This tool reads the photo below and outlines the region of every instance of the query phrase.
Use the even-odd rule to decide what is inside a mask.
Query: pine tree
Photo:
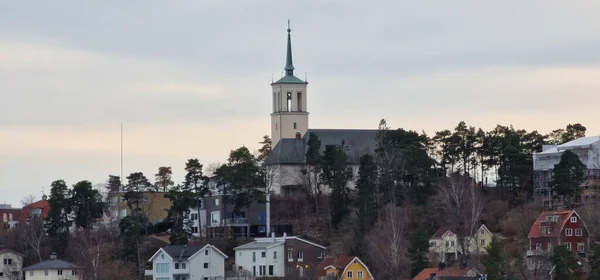
[[[429,266],[429,261],[427,255],[428,250],[429,252],[429,239],[426,231],[419,227],[415,230],[413,232],[410,237],[410,245],[407,250],[407,254],[411,261],[411,277],[415,277],[419,273],[425,268]]]
[[[554,279],[569,280],[574,280],[578,279],[575,273],[579,270],[579,266],[577,260],[571,251],[565,245],[561,245],[554,248],[553,253],[550,259],[552,263],[555,267],[554,272],[555,276]]]
[[[600,245],[598,244],[593,244],[590,251],[588,260],[590,268],[590,272],[587,279],[590,280],[600,280]]]
[[[551,183],[550,184],[554,193],[562,198],[566,205],[569,206],[573,198],[577,197],[580,193],[580,188],[581,184],[584,180],[585,165],[581,162],[578,156],[570,150],[565,150],[561,156],[560,162],[554,166]]]
[[[331,224],[336,229],[340,222],[346,217],[349,212],[349,190],[347,185],[350,175],[347,163],[347,156],[344,150],[344,144],[343,141],[341,145],[327,145],[323,154],[321,165],[321,181],[331,189],[330,203],[331,205]]]
[[[493,237],[491,242],[486,248],[487,254],[482,257],[482,264],[484,265],[488,280],[502,280],[506,279],[507,272],[508,266],[507,267],[506,257],[503,252],[503,244],[499,238]]]
[[[167,192],[168,190],[174,183],[172,180],[172,168],[170,167],[160,167],[159,166],[158,171],[155,175],[155,191]]]
[[[357,221],[355,229],[355,246],[352,253],[359,256],[363,256],[365,254],[363,246],[364,246],[364,238],[368,231],[375,223],[377,219],[377,206],[374,195],[377,185],[377,167],[372,156],[367,153],[360,158],[359,176],[357,183],[358,196],[356,202],[356,206],[358,210],[357,217]]]
[[[68,214],[71,213],[71,192],[66,184],[64,180],[56,180],[51,185],[51,192],[48,200],[50,209],[48,214],[46,226],[48,234],[54,239],[53,246],[53,250],[59,254],[62,254],[66,252],[68,246],[69,236],[69,225]]]
[[[77,228],[87,229],[91,229],[95,223],[97,218],[101,218],[103,213],[104,205],[101,195],[98,190],[93,189],[92,183],[84,180],[77,183],[73,186],[72,195],[70,199],[74,217],[74,222]]]

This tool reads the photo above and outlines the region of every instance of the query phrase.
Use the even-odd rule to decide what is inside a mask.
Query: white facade
[[[189,213],[188,218],[190,222],[190,229],[189,229],[193,237],[200,237],[200,235],[205,236],[206,234],[207,223],[206,218],[207,217],[205,209],[200,209],[200,213],[198,216],[198,209],[196,208],[191,208]],[[199,224],[200,221],[200,226]]]
[[[250,272],[250,275],[256,276],[285,277],[284,242],[275,240],[268,240],[270,241],[258,242],[254,242],[235,248],[235,265],[238,270],[244,270]]]
[[[562,153],[567,150],[570,150],[579,156],[582,163],[589,169],[600,169],[600,136],[591,136],[587,137],[583,137],[560,145],[544,145],[544,150],[541,152],[533,155],[533,162],[534,170],[538,171],[545,170],[552,170],[555,164],[559,164]]]
[[[306,179],[306,175],[302,174],[303,165],[280,164],[278,165],[273,165],[276,170],[274,173],[277,174],[273,179],[270,189],[274,194],[286,194],[286,190],[281,187],[288,186],[303,186],[307,185]],[[352,177],[348,180],[347,187],[351,189],[354,189],[356,185],[356,181],[358,178],[358,173],[360,165],[348,165],[348,168],[352,170]],[[332,191],[328,186],[322,186],[322,191],[324,194],[328,194]]]
[[[274,147],[281,138],[294,138],[297,132],[303,135],[308,129],[307,93],[307,83],[277,83],[272,85],[272,93],[273,111],[271,114],[271,139]]]
[[[52,269],[50,270],[29,270],[25,272],[25,279],[28,280],[80,280],[77,270],[67,269],[69,270],[57,269]]]
[[[152,270],[145,270],[145,276],[152,276],[152,280],[191,280],[198,279],[203,280],[208,277],[210,280],[214,277],[225,277],[225,260],[227,256],[215,247],[211,245],[206,245],[191,256],[186,259],[180,260],[176,260],[163,249],[159,249],[150,260],[152,263]]]
[[[0,280],[21,280],[22,276],[21,272],[23,268],[22,266],[23,262],[23,256],[20,254],[11,250],[5,250],[0,250]]]

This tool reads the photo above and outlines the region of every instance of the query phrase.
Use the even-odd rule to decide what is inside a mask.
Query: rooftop
[[[70,269],[76,269],[80,268],[72,263],[58,259],[51,259],[23,268],[24,271],[33,270],[49,270]]]

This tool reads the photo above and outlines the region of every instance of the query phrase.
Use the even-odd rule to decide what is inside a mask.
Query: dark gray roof
[[[266,164],[301,164],[305,162],[305,154],[307,147],[307,143],[310,133],[315,133],[321,142],[321,152],[323,152],[326,146],[340,144],[344,141],[349,164],[359,164],[361,156],[368,153],[373,154],[376,147],[376,138],[378,131],[377,129],[364,130],[352,129],[309,129],[306,133],[300,140],[289,138],[280,139],[273,149],[266,161]]]
[[[24,268],[23,270],[25,271],[30,270],[50,270],[71,269],[78,269],[79,267],[69,262],[64,261],[59,259],[50,259]]]
[[[185,260],[187,259],[197,252],[202,249],[205,245],[201,244],[196,244],[192,245],[170,245],[162,249],[168,254],[175,260]]]

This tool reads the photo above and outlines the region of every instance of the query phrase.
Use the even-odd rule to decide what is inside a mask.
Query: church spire
[[[288,31],[287,43],[287,47],[286,64],[284,69],[286,72],[286,76],[293,76],[293,72],[295,68],[294,68],[292,60],[291,38],[291,36],[290,21],[288,18],[288,26],[287,33]]]

